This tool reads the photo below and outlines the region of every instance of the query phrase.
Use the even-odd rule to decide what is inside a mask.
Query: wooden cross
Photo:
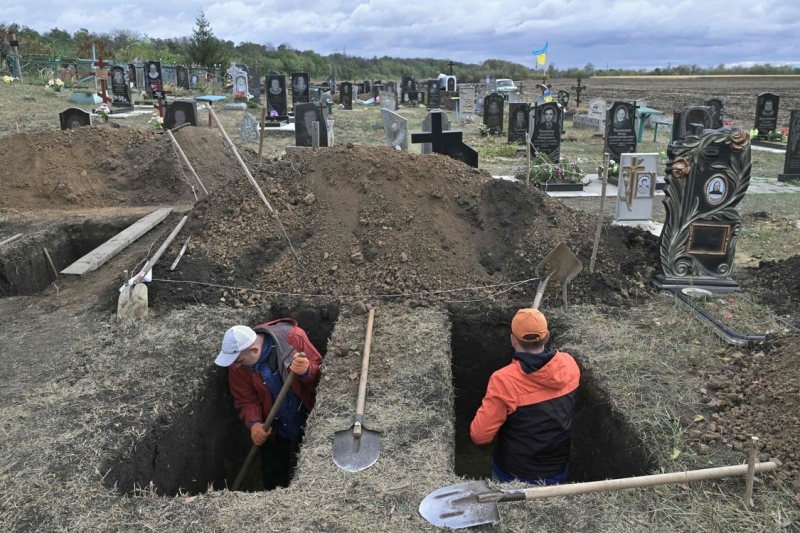
[[[626,203],[629,210],[632,210],[632,201],[634,196],[634,192],[639,170],[643,170],[647,167],[641,165],[644,159],[635,156],[631,156],[631,162],[629,166],[624,168],[628,174],[624,179],[626,198]]]
[[[111,98],[107,96],[107,87],[106,83],[108,78],[108,71],[106,68],[110,64],[105,62],[104,63],[102,56],[98,56],[98,60],[93,63],[93,65],[98,68],[91,73],[100,83],[101,88],[101,92],[96,94],[101,97],[103,103],[111,103]]]
[[[552,86],[552,84],[547,84],[546,81],[546,75],[544,75],[543,77],[542,84],[538,83],[537,82],[536,87],[540,89],[543,96]]]
[[[587,88],[586,86],[582,86],[581,83],[581,78],[577,78],[577,85],[570,88],[576,92],[576,105],[580,107],[580,96],[582,91]]]
[[[449,74],[452,75],[453,73],[453,68],[454,64],[451,59],[449,63],[448,62],[449,70]]]

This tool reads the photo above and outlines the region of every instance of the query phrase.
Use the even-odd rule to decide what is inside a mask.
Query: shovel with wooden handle
[[[530,500],[558,496],[574,495],[634,488],[641,488],[674,483],[680,483],[744,475],[748,474],[748,464],[739,465],[617,479],[610,479],[592,482],[533,487],[528,489],[504,491],[491,488],[486,481],[476,481],[457,484],[441,488],[429,494],[424,499],[419,508],[420,515],[435,526],[459,529],[500,521],[498,503]],[[754,465],[754,472],[759,473],[773,471],[778,467],[773,461]]]
[[[582,264],[572,251],[561,241],[537,266],[535,270],[537,276],[540,280],[532,307],[537,310],[540,303],[544,292],[549,282],[553,280],[560,282],[563,287],[564,302],[565,310],[567,305],[566,294],[566,287],[570,280],[574,278],[582,269]]]
[[[363,424],[368,369],[371,346],[374,316],[375,310],[370,308],[363,356],[356,411],[353,424],[350,428],[335,432],[332,452],[334,464],[347,471],[356,472],[363,470],[373,465],[379,457],[381,436],[379,432],[367,429]]]
[[[265,431],[269,430],[275,418],[280,407],[289,391],[291,385],[295,377],[294,372],[289,371],[288,375],[284,382],[278,395],[274,401],[266,420],[262,425]],[[260,447],[259,445],[253,445],[232,487],[232,490],[238,490],[243,480],[251,462],[254,458],[257,451]],[[296,357],[305,357],[305,353],[298,352]]]

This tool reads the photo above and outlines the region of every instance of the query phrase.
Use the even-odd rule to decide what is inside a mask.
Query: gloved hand
[[[251,426],[251,438],[255,446],[261,446],[267,439],[271,433],[272,429],[270,426],[265,432],[263,423],[256,423]]]
[[[294,358],[289,368],[292,372],[300,376],[302,376],[308,370],[309,366],[309,362],[304,353],[302,352],[298,352],[294,354]]]

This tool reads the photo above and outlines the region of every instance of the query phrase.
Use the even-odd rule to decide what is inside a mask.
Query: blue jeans
[[[493,457],[492,460],[492,480],[496,482],[503,482],[520,481],[534,485],[552,485],[564,483],[567,481],[569,472],[567,465],[562,472],[547,478],[541,478],[529,479],[516,477],[503,470],[497,463]]]

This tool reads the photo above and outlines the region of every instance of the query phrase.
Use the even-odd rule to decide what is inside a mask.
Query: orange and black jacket
[[[562,472],[568,463],[571,443],[571,426],[575,400],[580,377],[580,371],[574,359],[566,352],[547,349],[542,354],[516,353],[511,363],[493,373],[489,381],[486,394],[471,424],[470,432],[473,442],[480,445],[491,443],[496,435],[497,441],[493,456],[498,465],[509,474],[522,479],[548,478]]]

